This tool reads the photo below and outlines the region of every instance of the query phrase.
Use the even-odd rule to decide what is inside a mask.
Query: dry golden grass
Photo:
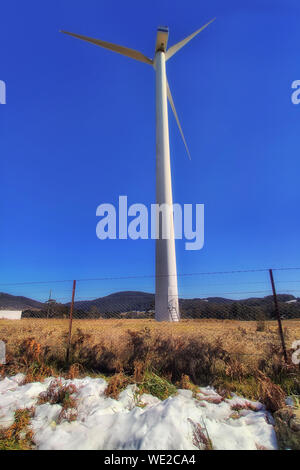
[[[100,319],[98,320],[73,320],[73,334],[78,328],[86,335],[90,335],[89,342],[90,346],[97,344],[110,345],[114,343],[119,349],[127,336],[127,331],[141,331],[147,328],[155,335],[159,334],[163,337],[187,337],[191,338],[204,337],[209,343],[221,338],[223,348],[228,352],[245,355],[263,355],[269,344],[280,344],[277,321],[267,321],[265,331],[256,331],[257,325],[255,321],[216,320],[212,319],[194,320],[183,320],[178,323],[157,322],[153,320],[143,319],[139,320],[133,319],[110,319],[106,320]],[[32,337],[39,343],[55,351],[60,356],[65,354],[66,336],[68,329],[68,320],[54,319],[23,319],[21,320],[0,320],[0,339],[7,343],[7,349],[13,353],[16,345],[26,339]],[[290,348],[293,341],[300,338],[300,320],[285,320],[283,324],[287,348]]]
[[[147,319],[136,320],[124,319],[74,320],[70,353],[70,362],[66,364],[66,351],[69,325],[68,320],[54,319],[23,319],[18,321],[0,320],[0,339],[7,343],[7,365],[0,367],[0,374],[12,374],[20,371],[26,374],[26,381],[42,380],[43,377],[63,374],[67,377],[93,373],[109,375],[116,374],[107,393],[117,394],[126,381],[147,384],[146,389],[164,396],[176,383],[184,387],[196,385],[215,385],[220,392],[235,391],[249,398],[263,399],[263,391],[267,401],[271,397],[264,392],[271,390],[270,384],[274,383],[283,387],[285,393],[300,393],[300,368],[290,362],[287,366],[283,359],[277,323],[275,321],[265,322],[263,330],[257,332],[257,322],[253,321],[246,322],[230,320],[183,320],[178,323],[160,323]],[[291,347],[292,341],[300,338],[300,320],[284,320],[284,326],[287,349]],[[262,389],[259,372],[267,379]]]

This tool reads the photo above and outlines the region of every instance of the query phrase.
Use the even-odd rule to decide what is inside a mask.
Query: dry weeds
[[[73,320],[73,331],[69,365],[65,362],[68,331],[68,321],[59,319],[23,319],[18,321],[0,320],[0,339],[6,341],[8,365],[1,368],[1,374],[11,374],[21,371],[27,374],[26,381],[38,380],[51,375],[63,374],[70,379],[87,372],[108,375],[116,374],[107,392],[111,396],[116,395],[130,376],[130,382],[145,383],[147,374],[153,373],[171,383],[186,388],[196,385],[204,385],[211,384],[224,391],[235,391],[251,398],[258,398],[260,391],[269,407],[274,407],[267,394],[268,386],[257,380],[257,370],[276,383],[282,385],[286,393],[300,393],[299,367],[293,365],[286,367],[283,360],[276,322],[267,321],[263,331],[257,331],[257,323],[228,320],[183,320],[178,323],[158,323],[150,319],[132,320],[101,319],[97,320]],[[294,340],[300,338],[300,320],[285,320],[284,325],[288,349]],[[164,397],[166,386],[154,383],[153,387]],[[150,383],[155,382],[153,374]]]

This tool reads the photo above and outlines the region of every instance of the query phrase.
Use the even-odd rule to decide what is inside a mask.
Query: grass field
[[[280,344],[278,332],[278,326],[276,321],[265,321],[263,327],[263,331],[257,331],[257,322],[253,321],[218,320],[183,320],[177,323],[158,322],[146,319],[136,320],[126,319],[122,320],[118,319],[80,320],[75,319],[73,323],[73,334],[79,328],[84,334],[91,335],[89,344],[104,343],[115,343],[119,345],[123,342],[128,330],[137,331],[142,331],[147,327],[155,335],[196,338],[200,336],[210,342],[220,339],[225,350],[233,353],[263,355],[270,344]],[[6,342],[9,350],[14,351],[16,344],[28,337],[33,337],[41,344],[59,350],[65,346],[65,335],[69,327],[69,321],[57,319],[24,319],[20,320],[0,320],[0,339]],[[284,320],[283,325],[287,348],[291,347],[292,342],[300,338],[300,319],[298,320]]]
[[[73,366],[73,374],[100,374],[111,375],[120,373],[137,378],[150,370],[172,383],[179,383],[185,375],[195,384],[221,386],[258,398],[257,384],[257,374],[261,373],[283,387],[287,393],[300,393],[300,379],[298,366],[284,364],[277,322],[267,321],[260,323],[253,321],[215,320],[183,320],[178,323],[160,323],[147,319],[136,320],[124,319],[74,320],[69,363],[65,361],[69,324],[68,320],[52,319],[24,319],[20,320],[0,320],[0,339],[6,342],[8,365],[2,368],[2,373],[26,372],[30,379],[56,373],[66,373]],[[300,339],[300,320],[284,320],[283,325],[287,348],[291,358],[291,345],[294,340]]]

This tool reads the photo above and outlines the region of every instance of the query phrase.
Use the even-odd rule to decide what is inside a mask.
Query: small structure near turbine
[[[47,305],[47,318],[48,318],[52,316],[52,306],[56,304],[56,300],[51,298],[52,291],[50,289],[49,297],[47,301],[45,302]]]
[[[0,310],[0,319],[7,319],[16,320],[20,320],[22,315],[22,310]]]
[[[167,44],[169,31],[167,27],[158,27],[154,59],[150,59],[140,52],[123,46],[65,31],[61,32],[126,56],[154,67],[156,74],[156,204],[160,207],[170,209],[166,211],[158,209],[157,214],[156,239],[155,315],[156,321],[179,321],[180,317],[178,295],[174,227],[173,214],[172,209],[173,205],[170,160],[168,114],[167,101],[169,101],[173,112],[189,158],[190,154],[184,136],[175,107],[166,75],[166,61],[209,25],[213,19],[185,39],[167,49]]]

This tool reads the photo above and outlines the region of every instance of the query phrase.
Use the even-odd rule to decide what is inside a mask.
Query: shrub
[[[266,327],[265,320],[265,314],[263,312],[259,312],[256,316],[256,330],[257,332],[261,332],[265,331]]]
[[[13,424],[9,428],[4,430],[0,430],[0,450],[28,450],[32,449],[34,445],[33,438],[33,434],[31,429],[29,429],[30,421],[34,414],[34,408],[27,408],[25,409],[17,409],[15,412],[15,419]]]
[[[260,371],[257,371],[257,379],[259,383],[259,388],[260,400],[264,403],[266,407],[269,411],[274,412],[285,406],[285,393],[280,386],[273,383],[269,377],[268,377]]]
[[[71,379],[77,378],[80,374],[80,370],[81,370],[84,368],[80,365],[82,364],[74,363],[69,368],[68,375],[67,373],[67,378],[73,380]]]
[[[180,380],[176,385],[181,389],[191,390],[193,391],[198,388],[193,384],[192,384],[188,375],[184,374],[183,373]]]
[[[229,377],[234,380],[238,380],[240,383],[246,375],[249,375],[249,371],[243,363],[239,360],[230,357],[227,361],[225,368],[225,375]]]
[[[62,384],[62,379],[55,379],[51,381],[51,382],[46,391],[40,393],[38,403],[41,404],[45,403],[56,404],[61,404],[65,408],[70,408],[75,406],[76,400],[71,396],[78,391],[74,384]]]
[[[110,379],[108,385],[105,390],[105,395],[112,398],[117,399],[119,396],[120,392],[126,388],[131,382],[130,378],[126,376],[125,376],[123,372],[119,372],[112,377]]]
[[[154,373],[146,372],[145,377],[144,375],[144,380],[139,386],[140,393],[148,393],[155,396],[161,400],[167,399],[168,397],[177,393],[176,387],[167,380],[159,376]]]
[[[191,424],[193,429],[193,442],[194,446],[198,448],[200,450],[213,450],[213,447],[211,439],[210,439],[207,431],[206,426],[202,426],[198,423],[195,423],[192,419],[188,418],[188,420]]]
[[[223,361],[228,356],[221,344],[219,340],[209,343],[202,337],[193,338],[183,337],[168,337],[158,336],[154,339],[153,344],[150,364],[156,371],[162,375],[171,377],[172,383],[181,379],[182,374],[189,375],[195,384],[207,383],[212,377],[216,371],[217,361]]]

